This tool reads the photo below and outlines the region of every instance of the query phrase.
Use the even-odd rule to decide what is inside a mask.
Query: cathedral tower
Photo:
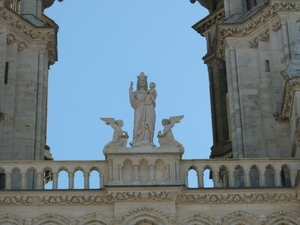
[[[57,60],[56,49],[56,35],[59,27],[49,18],[43,14],[44,8],[48,7],[54,2],[43,0],[9,0],[0,2],[0,15],[3,19],[0,22],[0,43],[1,49],[0,62],[0,111],[1,115],[0,120],[0,160],[44,160],[44,147],[46,143],[47,96],[48,86],[48,68]]]
[[[297,156],[299,147],[297,136],[297,120],[299,113],[296,106],[297,96],[294,92],[299,80],[299,72],[293,75],[290,70],[292,57],[299,64],[296,51],[297,47],[297,40],[300,36],[299,27],[299,1],[247,0],[217,0],[213,1],[203,0],[197,1],[209,10],[209,15],[197,23],[193,27],[197,32],[206,37],[207,43],[207,54],[202,58],[208,66],[210,85],[214,143],[211,154],[211,158],[226,157],[242,158],[281,157]],[[296,68],[292,71],[299,71],[295,63]]]

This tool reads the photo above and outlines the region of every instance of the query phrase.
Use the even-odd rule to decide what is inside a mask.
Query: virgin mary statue
[[[131,147],[151,146],[155,146],[153,143],[155,124],[156,113],[155,112],[155,99],[149,97],[150,94],[148,88],[147,77],[142,71],[139,76],[137,76],[138,80],[137,81],[137,90],[133,92],[133,82],[131,82],[129,90],[129,94],[130,100],[131,105],[134,110],[134,122],[133,139],[130,143]],[[153,101],[149,101],[150,98]]]

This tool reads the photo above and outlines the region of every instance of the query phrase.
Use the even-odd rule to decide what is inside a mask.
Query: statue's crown
[[[143,73],[145,72],[141,72],[139,76],[136,77],[139,79],[142,77],[145,77],[147,80],[147,76]]]

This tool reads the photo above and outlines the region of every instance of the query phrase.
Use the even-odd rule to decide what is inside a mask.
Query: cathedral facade
[[[49,67],[57,60],[57,39],[58,25],[43,13],[45,8],[51,7],[55,0],[0,0],[0,167],[0,225],[122,225],[300,225],[300,188],[298,171],[300,167],[300,118],[300,0],[192,0],[209,10],[209,15],[193,25],[193,29],[207,39],[207,53],[203,58],[208,68],[210,86],[213,138],[210,159],[183,160],[184,148],[173,136],[172,127],[181,120],[183,116],[171,117],[163,121],[164,130],[159,134],[159,148],[153,145],[152,121],[156,95],[155,84],[151,83],[148,91],[147,78],[142,72],[138,79],[136,91],[130,86],[130,102],[135,111],[134,137],[130,147],[126,147],[128,136],[122,129],[123,122],[112,118],[100,118],[114,129],[113,140],[104,147],[105,160],[77,161],[54,161],[45,145]],[[84,190],[74,189],[74,175],[75,171],[83,171]],[[58,175],[63,170],[68,172],[68,189],[58,189]],[[188,173],[191,169],[197,172],[197,188],[188,188]],[[99,189],[90,189],[90,176],[93,171],[98,173]],[[205,187],[203,174],[207,169],[214,184],[211,188]],[[50,190],[43,187],[50,182],[52,186]]]

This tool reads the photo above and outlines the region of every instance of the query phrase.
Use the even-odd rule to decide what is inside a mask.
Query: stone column
[[[175,163],[175,180],[178,180],[179,176],[180,178],[179,173],[179,168],[177,159],[174,160],[176,160]]]
[[[105,187],[104,186],[104,175],[100,174],[99,173],[100,187],[101,188]]]
[[[219,171],[213,171],[213,183],[214,187],[219,187],[219,178],[220,180],[219,175]]]
[[[5,188],[6,190],[10,190],[11,188],[11,172],[6,172],[5,177],[6,177],[5,180]]]
[[[228,173],[229,183],[229,187],[234,187],[235,186],[234,171],[235,170],[229,170]]]
[[[274,170],[275,176],[275,183],[276,187],[282,187],[281,180],[281,170]]]
[[[69,182],[69,187],[68,185],[69,189],[74,189],[74,172],[68,172]]]
[[[201,171],[199,170],[197,170],[198,185],[198,188],[204,188],[203,173],[202,169]]]
[[[26,177],[27,173],[26,172],[22,172],[21,174],[22,178],[21,185],[21,189],[26,189]]]
[[[183,180],[186,187],[188,187],[189,183],[188,185],[188,171],[184,171],[183,174]]]
[[[288,65],[290,61],[291,56],[290,51],[289,41],[288,34],[287,22],[285,18],[282,18],[281,22],[281,26],[282,30],[283,40],[284,54],[286,65]]]
[[[112,165],[113,167],[112,162],[111,160],[108,161],[109,175],[109,181],[112,181],[113,179],[113,170]]]
[[[290,171],[291,186],[294,187],[295,185],[296,176],[298,171],[299,170],[293,170],[295,169],[291,170]]]
[[[165,167],[166,173],[166,180],[170,180],[170,164],[166,164],[166,169]]]
[[[245,181],[245,187],[251,187],[250,179],[249,172],[250,171],[244,171]]]
[[[39,189],[43,189],[43,172],[37,172],[36,175],[37,173],[37,177],[36,188]]]
[[[210,157],[214,158],[215,156],[219,157],[228,152],[229,149],[228,144],[231,148],[230,142],[230,138],[228,122],[227,92],[226,69],[223,61],[215,57],[210,57],[204,59],[208,67],[209,79],[210,92],[211,110],[212,123],[213,139],[213,145],[211,149],[212,151]]]
[[[150,166],[150,183],[153,183],[154,181],[154,165],[152,164],[148,165]]]
[[[88,172],[84,172],[84,189],[89,189],[89,181],[90,173]]]
[[[123,181],[122,176],[122,165],[118,165],[118,173],[119,175],[118,179],[121,183],[122,179]]]
[[[133,167],[134,165],[134,181],[138,181],[138,164],[134,164]]]
[[[45,85],[45,82],[48,70],[48,62],[47,57],[48,51],[45,47],[41,47],[39,48],[38,65],[37,86],[36,93],[37,97],[36,101],[36,109],[35,140],[35,160],[42,160],[44,157],[44,146],[46,142],[45,138],[46,136],[46,104],[45,96],[47,96],[46,89],[45,91],[45,86],[48,86],[48,84]]]
[[[260,184],[261,187],[266,187],[266,182],[265,173],[265,169],[261,169],[259,170]]]
[[[241,121],[241,110],[240,103],[239,88],[237,68],[236,57],[236,40],[227,40],[228,42],[228,50],[229,58],[228,62],[226,61],[229,65],[229,73],[227,73],[228,85],[229,90],[228,91],[229,96],[230,100],[230,106],[232,134],[232,144],[233,154],[234,158],[244,158],[243,139]]]
[[[52,172],[52,189],[57,189],[58,187],[58,172]]]

